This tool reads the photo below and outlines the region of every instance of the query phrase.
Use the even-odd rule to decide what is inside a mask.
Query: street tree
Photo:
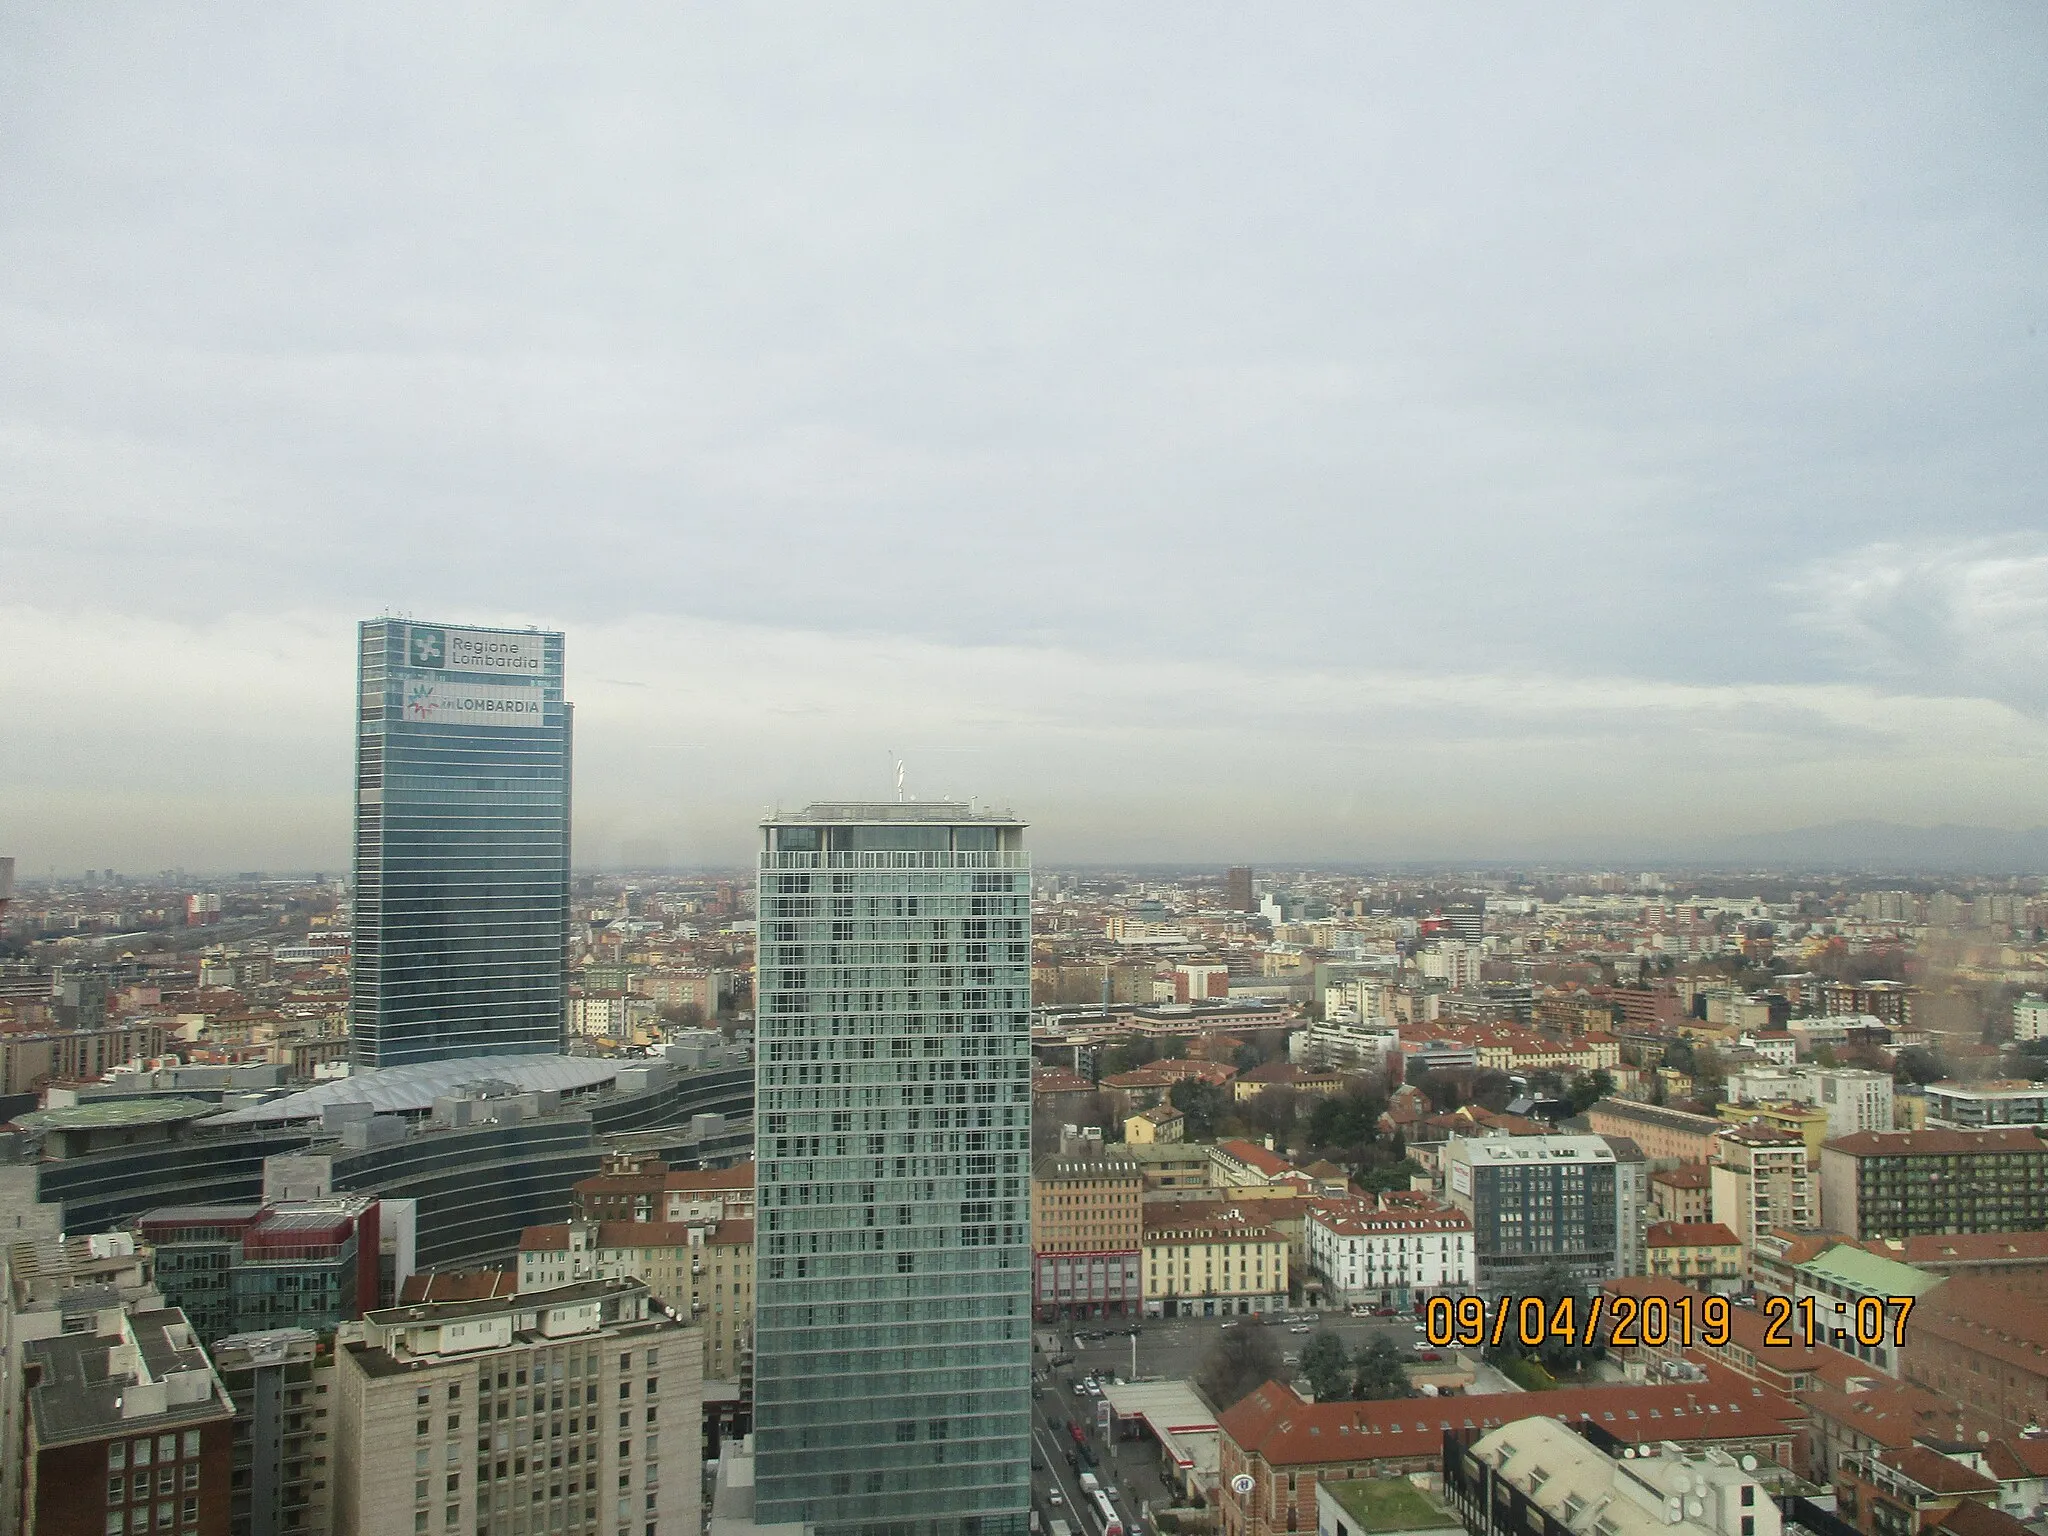
[[[1195,1382],[1216,1412],[1224,1412],[1267,1381],[1282,1379],[1286,1370],[1278,1346],[1265,1328],[1247,1322],[1220,1333],[1197,1372]]]

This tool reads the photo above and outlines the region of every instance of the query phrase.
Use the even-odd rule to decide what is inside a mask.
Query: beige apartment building
[[[1805,1139],[1797,1132],[1755,1121],[1725,1130],[1716,1140],[1715,1156],[1710,1166],[1711,1220],[1732,1231],[1741,1247],[1745,1272],[1751,1267],[1757,1239],[1775,1229],[1808,1230],[1818,1225]]]
[[[1147,1315],[1180,1316],[1244,1315],[1285,1310],[1289,1297],[1289,1246],[1285,1237],[1235,1206],[1197,1212],[1176,1201],[1146,1208],[1143,1240],[1144,1308]]]
[[[702,1431],[701,1346],[696,1330],[667,1320],[639,1280],[601,1279],[508,1297],[384,1308],[343,1326],[337,1337],[333,1501],[335,1536],[660,1536],[699,1530]]]
[[[687,1223],[581,1220],[527,1228],[522,1234],[518,1264],[519,1291],[525,1293],[598,1279],[627,1278],[645,1283],[658,1302],[696,1323],[703,1332],[703,1368],[706,1379],[737,1380],[750,1373],[753,1326],[753,1221],[732,1219],[708,1223]]]

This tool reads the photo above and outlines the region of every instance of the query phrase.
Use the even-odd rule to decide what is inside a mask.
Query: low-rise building
[[[1901,1339],[1912,1335],[1902,1321],[1901,1298],[1919,1298],[1942,1283],[1942,1277],[1849,1244],[1838,1244],[1795,1267],[1794,1304],[1811,1297],[1820,1326],[1836,1348],[1893,1377],[1900,1375]]]
[[[1705,1163],[1693,1163],[1656,1171],[1650,1175],[1652,1221],[1664,1223],[1695,1224],[1711,1221],[1710,1181],[1712,1173]]]
[[[1645,1243],[1647,1275],[1679,1280],[1705,1291],[1732,1291],[1741,1289],[1743,1270],[1741,1243],[1734,1233],[1720,1223],[1656,1222],[1650,1226]]]
[[[1306,1067],[1287,1061],[1276,1061],[1262,1064],[1240,1073],[1232,1084],[1236,1101],[1244,1104],[1270,1089],[1285,1088],[1299,1093],[1329,1095],[1343,1091],[1346,1080],[1341,1071]]]
[[[1903,1379],[1990,1417],[2015,1430],[2038,1424],[2048,1413],[2048,1303],[2008,1290],[1990,1278],[1950,1278],[1921,1293],[1907,1320],[1907,1347],[1896,1356]]]
[[[1126,1119],[1124,1123],[1125,1140],[1128,1145],[1179,1143],[1185,1138],[1186,1118],[1180,1111],[1166,1104],[1159,1104]]]
[[[1369,1303],[1406,1310],[1431,1295],[1467,1293],[1473,1285],[1473,1235],[1470,1215],[1454,1207],[1385,1208],[1364,1199],[1344,1199],[1313,1202],[1304,1223],[1307,1263],[1328,1284],[1330,1299],[1341,1304]]]
[[[1755,1457],[1738,1458],[1714,1447],[1690,1455],[1674,1444],[1667,1454],[1619,1456],[1553,1417],[1538,1414],[1483,1432],[1453,1433],[1445,1449],[1444,1490],[1471,1536],[1613,1536],[1780,1536],[1781,1515]]]
[[[1716,1366],[1703,1382],[1563,1388],[1537,1396],[1521,1393],[1394,1401],[1306,1402],[1283,1383],[1267,1382],[1219,1417],[1219,1507],[1221,1536],[1280,1536],[1316,1528],[1318,1488],[1326,1481],[1441,1472],[1447,1435],[1473,1429],[1483,1432],[1539,1414],[1570,1424],[1590,1424],[1633,1447],[1669,1442],[1697,1448],[1713,1447],[1794,1468],[1803,1431],[1798,1405]]]

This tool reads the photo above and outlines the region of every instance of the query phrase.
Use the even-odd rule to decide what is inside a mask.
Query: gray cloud
[[[1307,6],[1282,17],[1213,7],[650,8],[595,17],[534,8],[143,11],[30,4],[0,17],[0,486],[0,600],[67,644],[116,633],[214,658],[226,695],[280,698],[265,634],[322,634],[290,652],[325,679],[349,658],[345,619],[391,606],[458,616],[514,613],[569,627],[596,760],[602,677],[635,678],[602,638],[644,625],[691,649],[673,666],[751,678],[765,696],[721,705],[730,759],[762,775],[799,760],[820,789],[886,746],[835,724],[798,757],[756,751],[784,723],[847,707],[1004,766],[1017,801],[1056,803],[1077,847],[1311,847],[1332,804],[1361,806],[1351,839],[1486,840],[1716,810],[1753,827],[1842,813],[1943,818],[1918,775],[1959,717],[1985,753],[1953,790],[1988,817],[2019,805],[2041,766],[2017,710],[2038,712],[2039,610],[2044,201],[2048,26],[2034,9],[1721,8],[1696,16],[1587,5],[1521,15]],[[37,703],[0,759],[0,790],[67,849],[117,842],[50,766],[88,740],[104,807],[141,794],[166,828],[215,781],[293,803],[346,769],[346,721],[285,710],[245,726],[183,665],[154,679],[168,734],[144,739],[73,689]],[[688,795],[679,772],[629,744],[606,818],[660,817],[635,798]],[[251,813],[245,853],[318,844],[296,810]],[[899,666],[926,674],[980,737],[906,703]],[[1176,763],[1167,807],[1129,769],[1199,750],[1213,775]],[[1185,734],[1184,708],[1241,725],[1247,744]],[[656,678],[632,730],[686,750],[655,716]],[[712,845],[690,811],[664,845]],[[735,668],[770,634],[779,665]],[[1266,732],[1298,756],[1261,762]]]

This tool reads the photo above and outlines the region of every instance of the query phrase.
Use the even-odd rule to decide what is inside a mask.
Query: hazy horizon
[[[1841,821],[2038,830],[2048,781],[2048,308],[2038,274],[2048,231],[2048,15],[2027,6],[1500,10],[926,5],[564,13],[222,6],[186,13],[27,3],[0,16],[1,303],[0,500],[0,847],[21,869],[347,869],[356,621],[382,612],[566,630],[579,864],[743,865],[768,805],[890,795],[898,756],[914,792],[1014,806],[1043,862],[1316,863],[1658,858]]]

